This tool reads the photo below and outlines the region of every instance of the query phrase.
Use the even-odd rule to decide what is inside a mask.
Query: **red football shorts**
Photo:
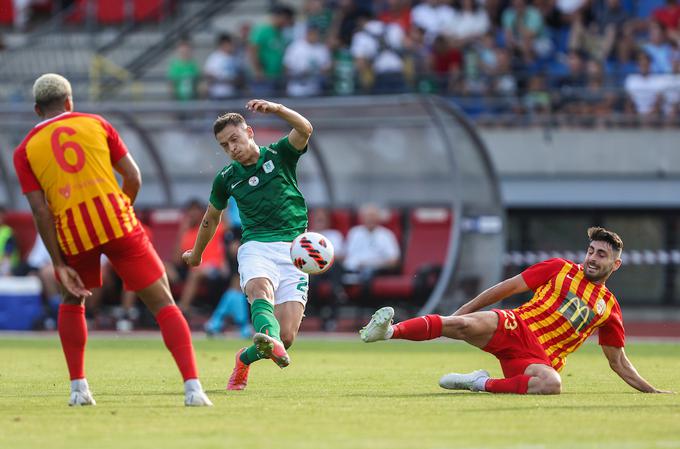
[[[87,289],[102,287],[101,260],[101,254],[106,255],[115,271],[120,276],[124,283],[124,289],[132,291],[139,291],[149,286],[161,277],[165,271],[163,263],[150,242],[143,228],[139,226],[128,235],[112,240],[90,250],[71,256],[64,256],[66,263],[78,273]]]
[[[542,364],[552,366],[544,350],[533,333],[522,319],[517,316],[510,310],[493,309],[497,314],[499,319],[497,328],[492,338],[483,350],[496,356],[500,362],[505,378],[523,374],[528,366],[532,364]]]

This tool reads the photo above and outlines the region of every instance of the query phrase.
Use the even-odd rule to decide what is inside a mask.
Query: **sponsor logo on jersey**
[[[270,160],[265,163],[264,162],[263,169],[266,174],[271,173],[274,169],[274,165],[273,161]]]
[[[256,176],[252,176],[248,181],[249,185],[255,187],[253,186],[257,186],[259,183],[259,178]]]
[[[235,183],[231,184],[231,189],[233,189],[241,183],[244,181],[242,180],[240,180]]]

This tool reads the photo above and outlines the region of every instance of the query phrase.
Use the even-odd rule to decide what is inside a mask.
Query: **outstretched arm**
[[[182,258],[185,263],[190,266],[196,266],[200,265],[202,259],[202,255],[206,247],[214,235],[221,219],[222,211],[209,204],[200,226],[193,249],[185,251]]]
[[[673,393],[670,391],[658,390],[641,377],[626,355],[624,349],[619,347],[601,345],[603,352],[607,359],[612,370],[628,384],[639,391],[647,393]]]
[[[529,290],[529,288],[521,275],[516,275],[497,284],[481,293],[476,297],[459,308],[453,315],[462,315],[474,312],[485,307],[500,301],[515,294],[525,292]]]
[[[288,108],[281,104],[259,99],[253,99],[247,103],[246,108],[253,111],[264,113],[274,113],[294,128],[290,132],[288,138],[291,145],[298,150],[302,150],[306,147],[313,130],[311,123],[303,116],[297,112]]]

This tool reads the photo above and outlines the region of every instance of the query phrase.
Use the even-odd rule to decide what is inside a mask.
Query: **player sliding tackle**
[[[646,393],[669,393],[657,389],[640,376],[624,352],[624,331],[619,304],[604,282],[621,266],[622,239],[615,233],[599,227],[588,229],[589,245],[582,265],[563,259],[550,259],[532,266],[523,272],[488,289],[464,305],[451,316],[427,315],[391,325],[394,311],[390,306],[379,309],[359,334],[364,342],[393,339],[402,339],[418,341],[435,339],[441,336],[464,341],[496,356],[500,362],[505,378],[493,379],[485,369],[466,374],[449,373],[440,379],[440,386],[447,389],[526,394],[560,394],[562,382],[559,373],[564,366],[567,355],[573,352],[597,329],[599,334],[599,342],[612,370],[633,388]],[[513,310],[477,311],[515,294],[525,292],[530,289],[535,293],[530,301]]]
[[[243,243],[237,254],[241,285],[251,305],[251,318],[256,332],[253,345],[237,352],[234,369],[226,388],[230,390],[241,390],[246,388],[250,364],[264,358],[270,358],[281,368],[287,367],[291,361],[286,350],[291,346],[298,332],[307,299],[308,275],[296,269],[290,258],[290,242],[307,229],[307,208],[303,197],[297,186],[296,167],[300,156],[305,153],[312,129],[310,122],[300,114],[282,105],[264,100],[250,100],[245,107],[251,111],[275,115],[287,122],[292,128],[288,135],[267,147],[257,145],[254,140],[254,132],[239,113],[225,113],[214,122],[214,138],[233,161],[217,173],[213,183],[209,203],[193,249],[184,253],[183,258],[189,266],[199,266],[205,247],[213,236],[230,197],[235,198],[242,219]]]

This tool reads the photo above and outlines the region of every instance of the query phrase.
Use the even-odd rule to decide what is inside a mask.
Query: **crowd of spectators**
[[[220,34],[214,51],[201,66],[192,60],[190,39],[183,40],[168,71],[174,97],[180,100],[202,98],[220,99],[232,97],[277,95],[304,96],[415,92],[437,93],[469,100],[461,102],[468,112],[502,112],[599,117],[608,118],[613,112],[634,113],[646,118],[676,118],[680,101],[680,3],[676,0],[657,5],[658,0],[442,0],[306,0],[301,11],[276,3],[267,22],[244,25],[235,34]]]

